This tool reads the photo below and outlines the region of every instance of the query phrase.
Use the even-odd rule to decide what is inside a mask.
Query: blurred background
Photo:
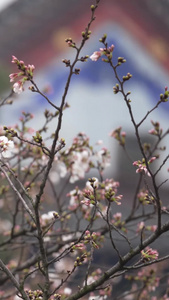
[[[59,103],[64,90],[64,86],[68,75],[68,70],[62,62],[62,58],[73,59],[75,53],[72,48],[68,48],[65,39],[70,37],[79,45],[81,38],[81,32],[85,29],[90,17],[90,6],[94,2],[90,0],[64,0],[60,1],[56,0],[1,0],[0,7],[0,39],[1,43],[0,52],[0,91],[2,96],[8,94],[11,87],[9,83],[9,74],[16,71],[15,66],[11,64],[11,56],[14,55],[18,58],[24,60],[25,64],[34,64],[36,68],[34,79],[40,89],[49,88],[49,97],[55,103]],[[130,90],[133,110],[137,121],[141,120],[144,116],[158,101],[160,93],[164,93],[164,88],[169,85],[169,61],[168,57],[169,49],[169,0],[144,0],[140,1],[130,0],[102,0],[96,13],[96,19],[92,26],[92,34],[83,50],[82,55],[90,55],[102,46],[98,40],[107,32],[109,45],[115,44],[114,61],[120,56],[125,57],[127,62],[118,69],[120,77],[130,72],[134,77],[126,85],[126,90]],[[68,146],[72,139],[78,132],[82,131],[89,135],[93,144],[100,140],[111,150],[113,158],[113,166],[110,171],[122,180],[128,175],[132,167],[131,180],[135,177],[135,168],[126,164],[126,160],[122,155],[121,150],[117,144],[109,135],[112,130],[120,126],[127,134],[127,145],[134,160],[141,158],[137,148],[134,133],[126,107],[121,96],[113,94],[113,87],[116,83],[111,68],[101,61],[95,62],[90,61],[80,64],[81,71],[79,76],[74,76],[72,81],[67,100],[71,107],[65,112],[61,136],[65,138]],[[3,108],[1,112],[1,125],[11,125],[15,124],[22,111],[34,113],[35,117],[33,125],[35,129],[42,121],[42,113],[45,108],[49,108],[45,100],[29,91],[25,92],[14,99],[14,105]],[[141,128],[143,142],[150,138],[147,132],[152,128],[151,121],[159,121],[165,131],[168,127],[169,102],[160,105],[158,109],[151,114]],[[161,176],[166,179],[167,172],[165,167]]]
[[[34,79],[40,89],[48,91],[48,97],[57,105],[59,104],[63,93],[68,74],[68,70],[62,62],[64,58],[73,60],[76,51],[66,45],[65,39],[71,37],[79,46],[81,39],[81,34],[90,19],[90,7],[94,0],[0,0],[0,92],[1,98],[9,94],[12,86],[9,82],[9,74],[17,71],[11,60],[12,54],[27,64],[34,64],[36,68],[34,74]],[[129,82],[125,83],[126,91],[131,91],[131,103],[137,123],[141,120],[150,109],[158,102],[160,93],[164,93],[165,86],[169,86],[169,0],[101,0],[96,15],[96,19],[92,26],[92,34],[82,51],[82,55],[90,55],[102,46],[98,41],[106,32],[109,45],[114,44],[113,58],[115,63],[119,56],[126,58],[127,62],[118,69],[120,77],[130,72],[133,76]],[[126,160],[126,157],[119,145],[108,135],[111,131],[121,126],[127,135],[127,149],[133,160],[141,159],[134,132],[129,115],[121,95],[113,95],[113,86],[117,83],[110,67],[101,61],[95,62],[88,60],[88,62],[79,64],[81,70],[80,75],[73,77],[67,99],[70,106],[64,113],[63,124],[60,136],[66,139],[66,146],[69,146],[73,138],[81,131],[86,133],[90,138],[93,145],[99,140],[103,140],[103,144],[111,150],[112,164],[108,171],[108,175],[120,181],[120,194],[124,194],[124,204],[121,210],[124,214],[131,209],[129,204],[133,194],[133,186],[138,178],[130,161]],[[31,124],[36,131],[43,122],[43,113],[46,108],[51,110],[44,99],[26,88],[24,93],[13,97],[13,105],[3,107],[0,112],[0,125],[15,125],[23,111],[33,113],[35,117]],[[153,128],[150,120],[159,121],[165,132],[168,128],[169,102],[161,104],[159,108],[153,112],[140,129],[143,142],[157,141],[148,134],[148,130]],[[159,184],[168,177],[167,170],[169,163],[161,170]],[[165,158],[169,151],[169,141],[168,136],[162,146],[167,145],[168,147],[162,155],[161,160]],[[164,186],[161,194],[168,201],[168,182]],[[109,256],[103,263],[109,263]]]

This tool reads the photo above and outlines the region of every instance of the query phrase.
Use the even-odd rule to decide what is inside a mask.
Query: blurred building
[[[90,13],[89,7],[94,2],[90,0],[81,1],[75,0],[69,0],[69,5],[66,0],[59,1],[49,0],[24,0],[26,1],[18,0],[6,0],[10,5],[0,12],[0,38],[1,42],[0,57],[0,61],[9,62],[12,54],[20,56],[24,59],[36,64],[36,66],[42,66],[64,50],[64,39],[69,35],[76,39],[80,39],[80,33],[84,28],[89,17]],[[168,37],[169,27],[169,20],[168,16],[169,6],[169,1],[163,0],[144,0],[140,1],[128,0],[105,0],[101,0],[100,7],[97,12],[97,18],[93,26],[94,30],[104,27],[104,23],[109,23],[111,30],[114,30],[115,25],[120,27],[135,39],[135,41],[141,45],[156,59],[167,69],[169,69],[168,53],[169,49],[169,41]]]
[[[115,45],[114,60],[119,56],[125,57],[128,61],[118,69],[121,77],[129,71],[133,76],[132,80],[126,83],[126,90],[130,90],[133,109],[137,121],[141,120],[144,116],[159,100],[159,94],[164,92],[164,87],[169,85],[169,61],[168,57],[169,49],[169,20],[168,16],[169,6],[169,1],[147,0],[138,1],[132,0],[102,0],[96,13],[96,19],[92,26],[92,35],[82,52],[83,55],[90,55],[100,47],[99,39],[106,32],[108,36],[108,42]],[[4,70],[14,70],[14,66],[10,64],[12,54],[26,62],[36,66],[35,79],[40,89],[49,83],[52,87],[51,100],[58,104],[61,98],[68,72],[62,62],[62,58],[73,59],[74,51],[66,46],[65,38],[72,37],[76,42],[80,42],[81,34],[90,19],[90,6],[94,2],[90,0],[64,0],[60,1],[48,0],[16,0],[0,12],[0,38],[1,42],[0,53],[0,62]],[[91,138],[93,143],[100,139],[110,148],[114,149],[113,155],[117,155],[119,149],[112,143],[112,139],[108,135],[110,131],[120,126],[134,139],[133,132],[128,112],[121,96],[113,95],[113,87],[116,81],[110,68],[100,61],[96,62],[89,61],[80,65],[81,74],[73,78],[67,100],[72,107],[65,112],[63,126],[61,134],[69,144],[72,138],[80,131],[85,131]],[[39,95],[31,94],[28,90],[15,101],[13,106],[3,110],[2,119],[3,125],[10,112],[10,123],[15,123],[22,110],[35,112],[35,127],[42,122],[40,115],[47,105],[45,101]],[[167,130],[168,123],[169,103],[163,103],[150,117],[143,125],[143,134],[146,139],[146,133],[152,126],[150,120],[160,121],[162,126]],[[2,76],[2,70],[0,75],[8,81],[8,74]],[[114,169],[118,164],[118,158],[114,163]]]

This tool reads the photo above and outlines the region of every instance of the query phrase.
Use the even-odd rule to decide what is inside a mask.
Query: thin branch
[[[161,100],[159,100],[155,106],[149,111],[147,113],[143,119],[137,124],[137,128],[145,121],[149,114],[155,110],[163,101]]]
[[[31,210],[28,206],[24,199],[21,195],[20,193],[15,187],[13,183],[9,177],[7,173],[1,165],[0,168],[0,169],[5,176],[10,185],[12,189],[16,194],[21,201],[25,209],[31,217],[35,224],[36,224],[34,215],[33,214]]]
[[[0,260],[0,266],[3,271],[4,271],[15,287],[16,287],[17,291],[19,291],[22,296],[24,300],[29,300],[29,297],[28,296],[20,285],[14,276],[11,272],[5,265],[1,259]]]

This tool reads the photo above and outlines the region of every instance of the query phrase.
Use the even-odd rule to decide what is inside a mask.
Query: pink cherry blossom
[[[101,56],[102,55],[101,51],[95,51],[90,57],[91,60],[93,61],[97,61]]]
[[[156,129],[151,129],[147,132],[149,132],[149,134],[156,135],[158,133],[154,130]]]
[[[34,71],[35,67],[34,65],[31,65],[29,63],[27,68],[32,71]]]
[[[0,153],[3,158],[10,158],[12,154],[11,150],[12,151],[14,147],[14,145],[13,141],[8,140],[8,138],[4,136],[1,136],[0,139]]]
[[[111,52],[113,52],[115,46],[113,44],[107,49]]]
[[[24,90],[22,81],[17,81],[19,82],[14,83],[13,87],[13,91],[18,94],[22,93]]]
[[[149,177],[150,175],[150,173],[148,171],[146,166],[144,162],[139,161],[135,161],[134,160],[133,165],[138,167],[138,170],[137,168],[136,173],[146,172],[144,173],[148,175]]]
[[[13,54],[12,57],[12,61],[10,62],[14,63],[18,62],[18,60]]]
[[[12,82],[18,77],[18,73],[13,73],[9,75],[10,81],[11,82]]]
[[[153,161],[157,159],[157,157],[152,157],[148,162],[148,163],[152,163]]]
[[[12,82],[18,78],[19,77],[21,77],[22,78],[15,83],[14,83],[13,87],[13,91],[18,94],[19,94],[24,91],[23,87],[24,83],[28,80],[31,80],[33,77],[33,72],[36,66],[28,64],[28,65],[29,66],[25,65],[24,61],[20,60],[19,60],[14,56],[12,56],[12,63],[16,64],[16,65],[19,70],[19,72],[17,73],[13,73],[9,75],[10,79],[10,82]]]

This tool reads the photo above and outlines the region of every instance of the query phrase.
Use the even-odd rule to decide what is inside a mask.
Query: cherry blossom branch
[[[41,197],[45,188],[48,176],[52,166],[55,154],[56,148],[56,144],[58,140],[59,133],[61,128],[63,112],[65,101],[69,87],[72,76],[74,74],[73,70],[76,63],[78,62],[80,53],[87,39],[88,39],[89,31],[91,24],[94,20],[94,13],[98,5],[98,4],[92,10],[92,12],[91,19],[86,28],[80,47],[76,49],[77,51],[74,61],[70,66],[70,69],[67,81],[65,88],[64,95],[63,93],[61,104],[59,109],[58,122],[57,128],[56,128],[54,137],[50,154],[50,159],[49,159],[47,167],[40,186],[39,192],[36,196],[35,207],[34,205],[35,210],[35,214],[36,222],[38,233],[38,237],[43,266],[44,272],[44,274],[46,278],[46,285],[44,291],[44,293],[46,298],[46,300],[49,295],[49,287],[50,285],[48,273],[48,264],[44,247],[44,246],[41,227],[39,219],[39,206]],[[99,1],[97,0],[97,4]]]
[[[159,192],[157,188],[155,177],[152,173],[149,167],[148,161],[146,156],[142,145],[140,136],[138,128],[139,127],[136,123],[134,117],[130,103],[130,99],[128,99],[129,92],[127,93],[125,93],[124,89],[124,85],[125,81],[130,79],[133,76],[129,73],[125,76],[123,76],[123,81],[121,81],[119,77],[117,71],[117,69],[118,63],[115,67],[113,64],[112,60],[112,56],[109,56],[107,55],[108,60],[106,61],[109,63],[113,70],[116,78],[117,79],[120,86],[120,90],[118,87],[118,92],[120,92],[123,96],[125,102],[129,111],[129,114],[134,127],[137,140],[139,147],[145,161],[146,167],[151,176],[154,189],[156,197],[155,198],[157,205],[158,226],[159,231],[161,227],[161,208]],[[105,48],[106,46],[105,51],[107,51],[107,42],[106,44],[104,40]]]
[[[156,264],[158,263],[169,259],[169,255],[165,255],[167,256],[164,256],[155,260],[147,261],[149,262],[139,263],[137,266],[136,264],[132,266],[126,266],[125,268],[127,271],[132,270],[134,270],[146,267],[152,265]]]
[[[121,258],[121,260],[112,267],[106,271],[104,273],[100,278],[91,284],[87,285],[87,286],[80,289],[80,290],[69,297],[68,296],[67,300],[76,300],[92,291],[93,291],[104,283],[111,278],[111,276],[115,274],[120,271],[124,270],[126,268],[125,266],[127,262],[128,262],[138,254],[140,253],[140,251],[157,239],[160,235],[168,230],[169,230],[169,222],[166,223],[166,224],[161,227],[160,231],[157,231],[150,236],[141,243],[143,244],[136,247]]]
[[[39,193],[36,197],[36,204],[38,205],[39,202],[46,184],[47,178],[52,166],[54,158],[56,145],[61,127],[63,114],[64,105],[65,105],[66,98],[71,80],[72,77],[74,73],[73,71],[75,66],[79,59],[80,53],[83,47],[88,39],[90,35],[89,31],[92,23],[95,19],[95,17],[94,15],[100,1],[101,0],[97,0],[96,3],[96,4],[91,10],[91,18],[85,30],[85,33],[81,36],[83,37],[80,45],[78,49],[76,46],[76,53],[75,58],[72,64],[69,65],[69,73],[62,98],[61,103],[59,110],[58,121],[57,127],[55,131],[54,137],[51,149],[51,159],[49,160],[47,168],[43,179],[41,184]]]

